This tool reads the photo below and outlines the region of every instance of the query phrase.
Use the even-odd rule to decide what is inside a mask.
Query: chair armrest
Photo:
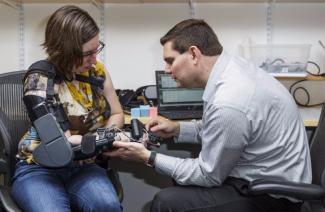
[[[0,116],[0,145],[3,145],[4,150],[2,154],[4,155],[2,156],[6,156],[10,153],[12,140],[7,128],[5,124],[7,120],[3,117]]]
[[[8,187],[4,186],[0,186],[0,199],[2,206],[3,209],[8,212],[21,212],[21,209],[19,208],[11,197],[10,192],[11,189]]]
[[[121,202],[122,202],[124,197],[124,193],[122,185],[120,181],[118,173],[114,170],[109,168],[107,170],[107,175],[111,181],[114,187],[118,197],[120,203]]]
[[[248,186],[248,193],[253,195],[268,194],[278,195],[282,195],[295,198],[301,200],[320,200],[324,198],[325,198],[325,189],[319,185],[303,183],[299,183],[286,181],[275,181],[259,179],[259,180],[252,181]]]
[[[8,169],[7,170],[8,165],[7,161],[6,161],[2,158],[0,158],[0,175],[5,174],[6,173]]]

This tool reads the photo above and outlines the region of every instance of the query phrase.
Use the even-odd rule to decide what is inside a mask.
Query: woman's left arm
[[[106,126],[110,126],[114,125],[119,128],[122,128],[124,124],[124,116],[122,108],[118,98],[116,94],[115,89],[112,82],[111,78],[106,68],[104,67],[105,68],[106,78],[104,84],[104,95],[108,102],[110,106],[111,111],[111,115],[106,125]]]

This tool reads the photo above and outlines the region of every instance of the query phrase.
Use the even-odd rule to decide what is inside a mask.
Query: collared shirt
[[[180,185],[195,185],[207,187],[218,186],[229,176],[245,179],[249,181],[257,179],[284,180],[307,183],[311,183],[311,165],[307,138],[305,129],[297,107],[291,96],[285,87],[271,76],[242,58],[231,56],[224,52],[219,57],[211,72],[203,95],[204,107],[204,113],[201,121],[193,122],[180,122],[180,133],[177,142],[199,143],[203,146],[198,158],[189,158],[185,159],[158,154],[155,161],[155,169],[159,172],[172,177]]]

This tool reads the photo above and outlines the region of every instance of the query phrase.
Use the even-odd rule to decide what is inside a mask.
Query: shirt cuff
[[[173,174],[177,163],[177,160],[178,158],[157,153],[155,160],[155,170],[160,173],[168,176],[172,177]]]
[[[196,135],[196,131],[195,124],[192,122],[180,122],[180,133],[178,137],[179,138],[174,137],[174,141],[178,143],[190,143],[195,141]]]

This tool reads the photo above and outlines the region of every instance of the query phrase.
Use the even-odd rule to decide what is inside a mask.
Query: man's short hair
[[[223,48],[218,39],[217,36],[213,30],[204,20],[192,19],[187,19],[177,24],[170,30],[160,39],[160,43],[163,45],[171,40],[173,49],[177,51],[182,54],[188,50],[190,46],[196,46],[199,48],[203,55],[210,56],[214,56],[219,55],[223,52]]]

